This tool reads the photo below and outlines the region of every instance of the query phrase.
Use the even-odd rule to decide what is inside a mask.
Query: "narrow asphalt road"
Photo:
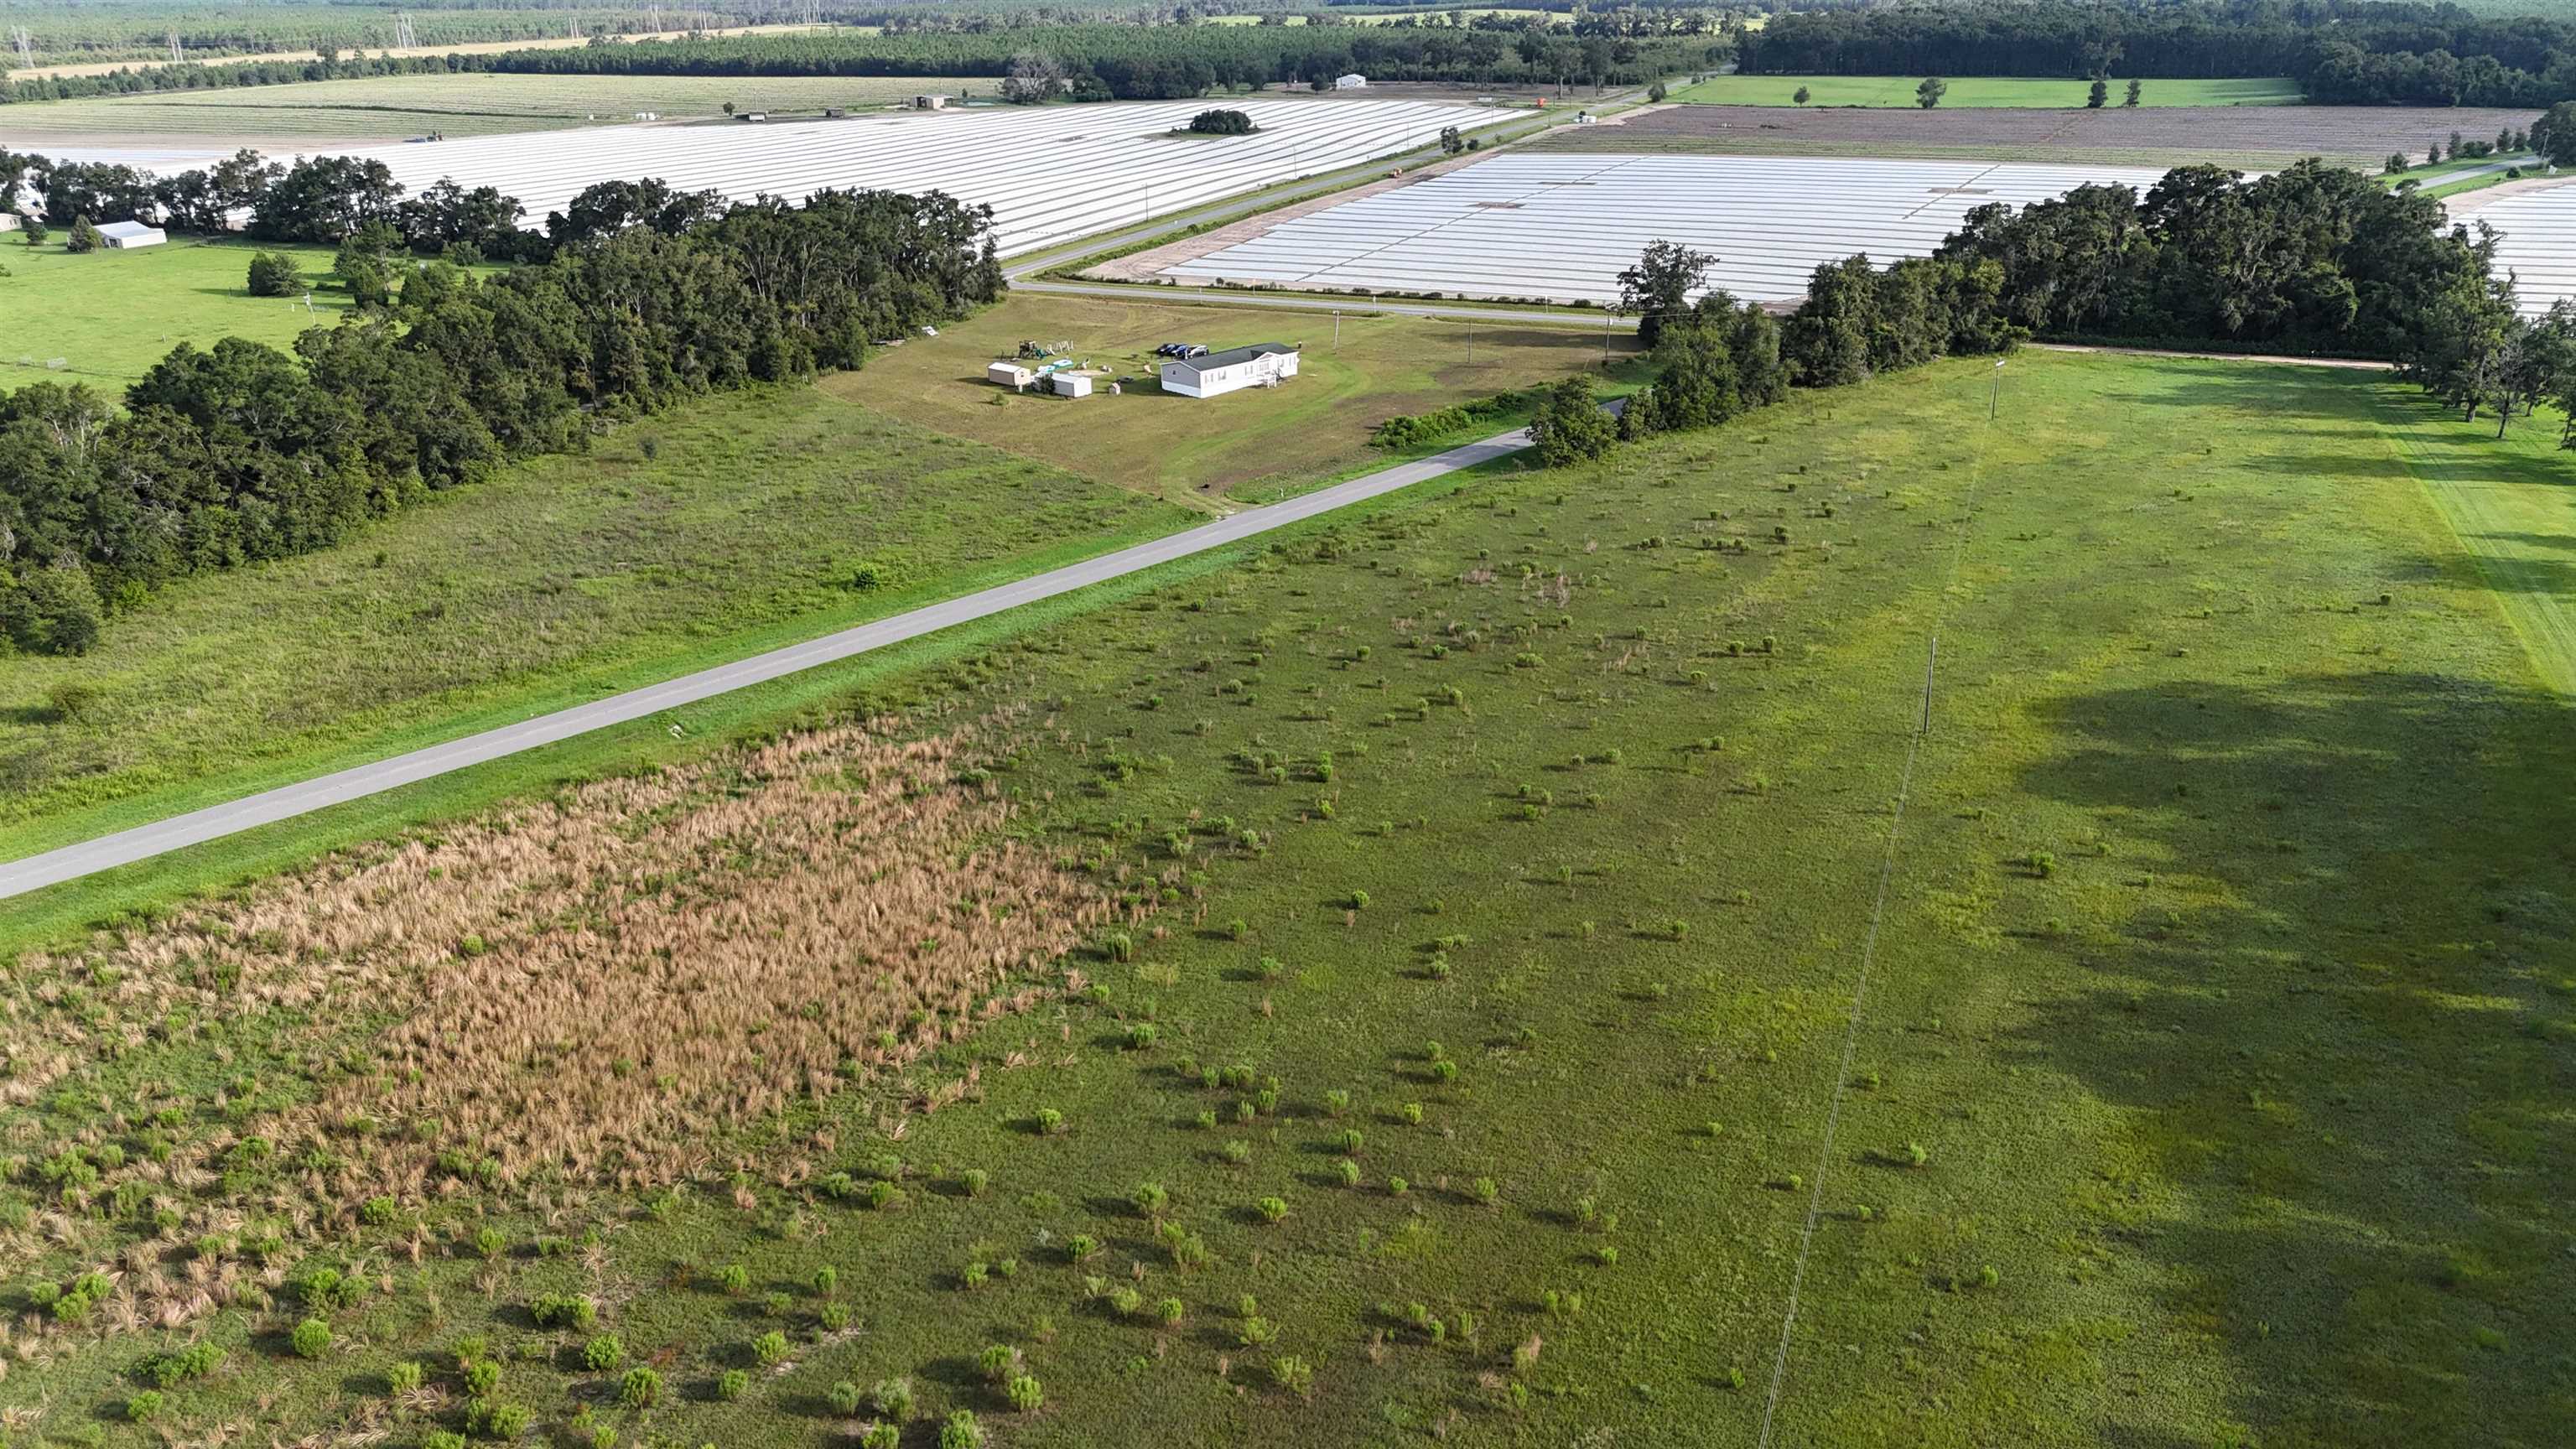
[[[578,706],[6,863],[0,863],[0,900],[471,767],[885,647],[1249,538],[1520,451],[1530,445],[1526,430],[1516,430],[1091,559],[863,625]]]

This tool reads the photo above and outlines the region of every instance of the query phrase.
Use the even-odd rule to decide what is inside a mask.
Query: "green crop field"
[[[46,378],[83,382],[116,396],[182,341],[206,347],[227,336],[241,336],[287,350],[301,331],[316,325],[328,325],[352,303],[331,273],[334,253],[330,248],[197,241],[178,237],[159,247],[74,255],[63,248],[68,228],[54,227],[44,245],[28,247],[21,232],[0,233],[0,313],[8,322],[0,332],[0,388]],[[297,254],[313,287],[309,311],[303,298],[253,298],[247,290],[248,261],[263,248]]]
[[[1809,105],[1914,108],[1922,77],[1812,76],[1731,74],[1715,76],[1673,91],[1669,99],[1687,103],[1771,106],[1788,106],[1801,86],[1810,91]],[[2090,85],[2087,81],[2000,77],[1951,77],[1940,103],[1944,108],[2084,107]],[[2303,97],[2296,83],[2286,78],[2240,80],[2144,80],[2140,104],[2154,106],[2277,105],[2297,104]],[[2118,107],[2125,93],[2126,77],[2111,79],[2111,105]]]
[[[1024,293],[974,319],[875,359],[863,371],[826,380],[827,389],[911,421],[1028,454],[1090,476],[1176,497],[1196,492],[1264,495],[1285,485],[1342,473],[1384,460],[1368,441],[1379,422],[1561,377],[1600,363],[1604,340],[1597,328],[1456,322],[1400,316],[1346,317],[1337,330],[1330,314],[1162,303],[1141,287],[1137,301]],[[1150,349],[1171,340],[1220,348],[1266,341],[1303,345],[1300,376],[1278,388],[1197,400],[1161,393]],[[983,378],[988,361],[1011,355],[1021,340],[1070,343],[1072,355],[1116,373],[1126,391],[1110,397],[1104,376],[1089,399],[1031,395],[994,405],[1000,391]],[[1618,339],[1614,361],[1634,354],[1631,336]]]
[[[0,1108],[25,1167],[3,1188],[14,1440],[122,1443],[340,1435],[409,1446],[466,1423],[584,1444],[851,1444],[895,1402],[917,1446],[967,1412],[998,1446],[1714,1443],[2025,1445],[2475,1446],[2552,1443],[2575,1412],[2569,1053],[2576,1048],[2569,674],[2568,463],[2545,416],[2499,443],[2366,372],[2030,352],[2007,365],[1992,425],[1985,363],[1941,363],[1555,473],[1502,466],[1094,595],[1084,607],[578,741],[545,763],[599,782],[550,793],[525,769],[445,783],[23,903],[0,926],[0,1047],[40,1079]],[[63,926],[413,818],[446,824],[307,876],[82,936]],[[747,750],[796,710],[907,720]],[[499,787],[537,802],[487,825],[452,818]],[[985,975],[954,974],[959,939],[994,953]]]
[[[276,146],[295,140],[342,141],[397,139],[433,131],[456,137],[629,122],[636,111],[651,111],[667,120],[718,115],[724,103],[783,114],[888,104],[931,90],[992,95],[998,83],[990,79],[899,78],[556,76],[459,73],[388,77],[32,103],[7,107],[5,118],[12,143],[22,148],[89,143],[112,137],[202,138],[224,144]]]

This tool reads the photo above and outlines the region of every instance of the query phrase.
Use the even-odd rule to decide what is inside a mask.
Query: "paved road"
[[[0,900],[436,777],[899,643],[1231,543],[1518,452],[1530,445],[1526,430],[1516,430],[1141,544],[1016,581],[665,682],[11,862],[0,863]]]

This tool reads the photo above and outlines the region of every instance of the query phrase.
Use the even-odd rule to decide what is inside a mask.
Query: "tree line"
[[[1351,71],[1382,79],[1499,83],[1641,84],[1662,74],[1706,68],[1725,58],[1730,43],[1704,25],[1626,20],[1621,10],[1567,28],[1536,19],[1484,16],[1464,25],[1214,25],[1104,22],[1052,25],[952,22],[872,35],[851,32],[692,38],[486,54],[140,67],[99,76],[26,79],[0,85],[0,102],[255,86],[331,79],[455,72],[567,75],[742,77],[1006,77],[1027,56],[1043,57],[1059,69],[1076,99],[1168,99],[1193,97],[1211,88],[1324,83]]]
[[[0,396],[0,634],[21,650],[81,653],[97,640],[105,620],[176,578],[328,547],[377,519],[524,456],[582,450],[598,427],[701,393],[861,366],[872,343],[961,315],[1004,291],[987,209],[934,193],[824,191],[798,206],[771,197],[727,207],[714,193],[675,193],[658,181],[599,183],[549,219],[540,259],[482,279],[462,265],[474,245],[440,237],[514,224],[519,205],[445,183],[404,199],[377,163],[322,157],[279,168],[236,156],[228,183],[256,186],[254,232],[284,240],[339,241],[352,278],[360,306],[335,326],[308,329],[288,352],[239,338],[175,348],[115,404],[85,384],[35,383]],[[447,252],[439,261],[405,254],[436,245]]]
[[[2105,4],[2082,0],[1970,0],[1954,4],[1805,10],[1774,16],[1763,28],[1740,36],[1739,64],[1746,73],[1883,74],[2072,77],[2112,74],[2173,79],[2246,78],[2288,74],[2319,104],[2542,106],[2576,96],[2576,23],[2537,16],[2481,16],[2448,4],[2383,3],[2379,0],[2301,0],[2293,6],[2245,0],[2182,0],[2178,3]]]
[[[2177,168],[2143,193],[2126,185],[2090,185],[2024,208],[1982,205],[1931,255],[1879,268],[1863,255],[1817,267],[1804,302],[1781,324],[1703,285],[1714,256],[1658,241],[1622,277],[1621,310],[1637,315],[1657,376],[1613,422],[1593,406],[1588,379],[1563,384],[1540,411],[1535,434],[1552,464],[1600,454],[1621,438],[1706,425],[1779,398],[1787,386],[1837,387],[1948,356],[2002,353],[2029,337],[2241,351],[2286,351],[2393,360],[2403,375],[2474,421],[2483,411],[2504,425],[2552,401],[2576,417],[2576,304],[2562,301],[2537,319],[2518,316],[2511,279],[2492,276],[2493,234],[2450,225],[2438,200],[2312,160],[2254,180],[2210,165]],[[2576,421],[2561,439],[2576,448]]]

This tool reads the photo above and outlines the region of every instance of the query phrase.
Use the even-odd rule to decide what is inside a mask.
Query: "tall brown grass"
[[[943,736],[905,740],[895,720],[806,732],[684,768],[584,785],[433,833],[366,847],[86,949],[24,959],[0,1012],[8,1104],[29,1104],[92,1057],[245,1014],[307,1024],[289,1033],[315,1068],[299,1105],[207,1131],[157,1164],[136,1158],[92,1191],[147,1172],[160,1190],[209,1188],[233,1143],[259,1134],[302,1191],[224,1206],[192,1191],[186,1234],[236,1221],[246,1207],[296,1229],[327,1225],[373,1195],[416,1203],[465,1189],[454,1167],[542,1193],[544,1183],[657,1184],[711,1167],[727,1132],[892,1066],[1058,985],[1056,960],[1116,909],[1097,888],[1006,837],[1012,809],[992,787],[965,782],[980,736],[1006,733],[1006,720]],[[172,1292],[222,1298],[200,1269]],[[139,1118],[155,1102],[102,1105]]]

